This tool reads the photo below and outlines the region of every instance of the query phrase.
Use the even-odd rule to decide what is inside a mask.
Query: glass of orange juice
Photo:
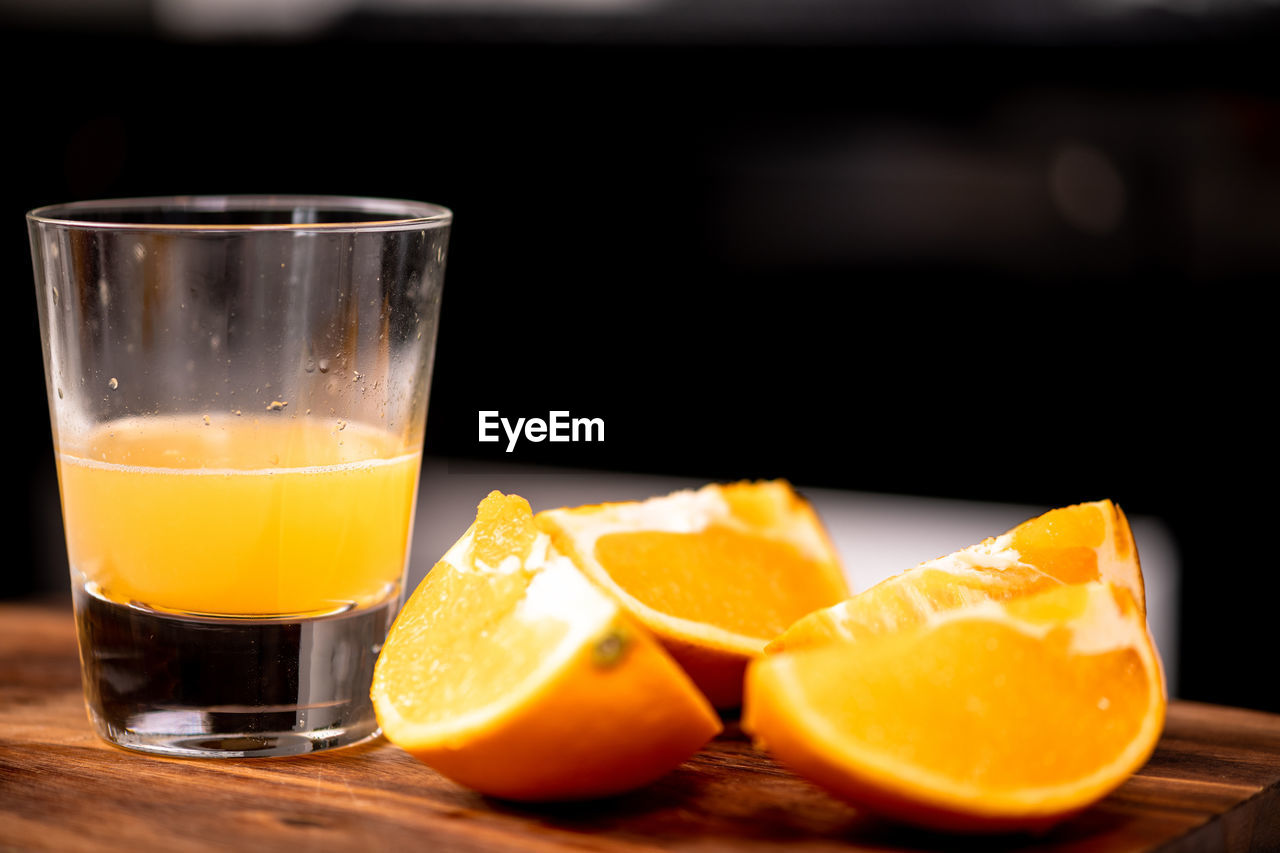
[[[368,695],[375,658],[401,600],[412,527],[451,213],[435,205],[401,200],[300,196],[231,196],[95,201],[39,208],[28,214],[49,403],[89,719],[104,738],[126,748],[167,755],[233,757],[296,754],[361,742],[379,732]]]

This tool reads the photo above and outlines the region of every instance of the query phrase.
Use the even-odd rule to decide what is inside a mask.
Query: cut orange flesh
[[[479,505],[476,522],[430,572],[400,612],[377,661],[372,692],[377,717],[388,739],[454,781],[488,795],[517,800],[559,800],[607,796],[652,782],[687,759],[722,728],[715,711],[664,649],[612,599],[597,588],[537,530],[527,501],[495,492]]]
[[[747,661],[762,652],[767,642],[806,613],[834,604],[850,595],[837,555],[812,508],[783,481],[708,486],[639,502],[615,503],[545,511],[536,516],[540,528],[550,535],[554,545],[649,629],[656,634],[717,708],[735,707],[741,702],[743,676]]]
[[[1002,535],[938,559],[929,561],[892,577],[840,603],[816,611],[797,621],[767,646],[769,653],[837,640],[852,641],[893,628],[908,628],[925,622],[935,614],[989,600],[1008,600],[1060,585],[1105,580],[1127,589],[1141,611],[1145,612],[1144,588],[1137,551],[1126,517],[1118,506],[1107,500],[1055,509],[1021,524]]]
[[[983,831],[1044,828],[1091,804],[1119,785],[1147,760],[1162,730],[1165,708],[1163,675],[1141,611],[1127,587],[1097,582],[1056,587],[1008,602],[989,601],[941,614],[910,628],[868,632],[856,642],[832,642],[765,656],[750,664],[742,726],[783,763],[843,799],[904,821],[938,829]]]

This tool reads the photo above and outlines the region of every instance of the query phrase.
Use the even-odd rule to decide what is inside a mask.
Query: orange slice
[[[805,614],[847,598],[849,590],[837,556],[814,510],[784,481],[710,485],[638,502],[610,503],[540,512],[536,520],[558,548],[656,634],[717,708],[739,706],[746,662],[762,652],[768,641]]]
[[[836,642],[759,657],[749,669],[742,725],[780,761],[842,799],[904,821],[935,829],[984,831],[1045,828],[1096,801],[1125,780],[1148,759],[1162,730],[1165,707],[1163,675],[1141,611],[1126,587],[1096,582],[1058,587],[1009,602],[990,601],[939,615],[913,628],[870,634],[855,643]]]
[[[537,531],[526,500],[493,492],[479,505],[476,521],[428,574],[397,617],[377,661],[371,693],[379,722],[388,739],[453,781],[491,796],[520,800],[561,800],[612,795],[646,784],[679,765],[721,729],[720,720],[706,700],[655,639],[550,546],[549,538]]]
[[[935,614],[987,600],[1007,600],[1063,584],[1106,580],[1128,589],[1141,610],[1145,611],[1144,588],[1137,550],[1123,510],[1107,499],[1055,509],[1021,524],[1006,533],[895,575],[843,602],[805,616],[772,641],[767,648],[768,653],[835,640],[852,641],[893,628],[902,628],[920,624]]]

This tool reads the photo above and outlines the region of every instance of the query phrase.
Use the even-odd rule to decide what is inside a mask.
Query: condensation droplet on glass
[[[305,372],[310,373],[314,372],[316,368],[316,364],[314,360],[309,357],[304,364],[304,368]]]
[[[242,413],[240,409],[236,409],[232,411],[232,414],[237,417],[240,417]]]
[[[63,399],[64,394],[62,388],[58,386],[57,390],[57,394],[59,399]]]
[[[100,303],[104,308],[109,307],[110,301],[110,293],[107,280],[101,277],[98,281],[98,294]]]
[[[345,429],[347,425],[346,421],[341,419],[337,421],[337,429],[340,431]]]
[[[133,255],[137,261],[142,261],[146,255],[146,250],[142,243],[135,243],[133,247]]]
[[[51,289],[52,301],[55,307],[58,305],[60,300],[59,292],[56,286]]]
[[[205,414],[202,418],[204,424],[208,427],[211,423],[210,415]]]
[[[281,411],[288,405],[287,401],[273,400],[267,407],[267,411]]]
[[[108,383],[109,388],[113,390],[117,389],[119,384],[117,378],[111,377]]]
[[[318,363],[319,370],[323,374],[328,372],[330,368],[330,363],[328,358],[321,358]]]

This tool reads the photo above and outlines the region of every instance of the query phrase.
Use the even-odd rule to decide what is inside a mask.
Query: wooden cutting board
[[[92,734],[81,697],[73,621],[66,607],[0,604],[0,850],[238,851],[385,850],[642,851],[646,850],[965,851],[1280,851],[1280,715],[1186,702],[1172,702],[1164,735],[1148,765],[1098,805],[1042,837],[960,838],[911,832],[849,808],[793,775],[753,748],[735,724],[699,754],[657,783],[632,794],[601,802],[540,807],[520,806],[489,799],[452,784],[383,740],[348,749],[293,759],[184,760],[143,757],[106,744]]]

